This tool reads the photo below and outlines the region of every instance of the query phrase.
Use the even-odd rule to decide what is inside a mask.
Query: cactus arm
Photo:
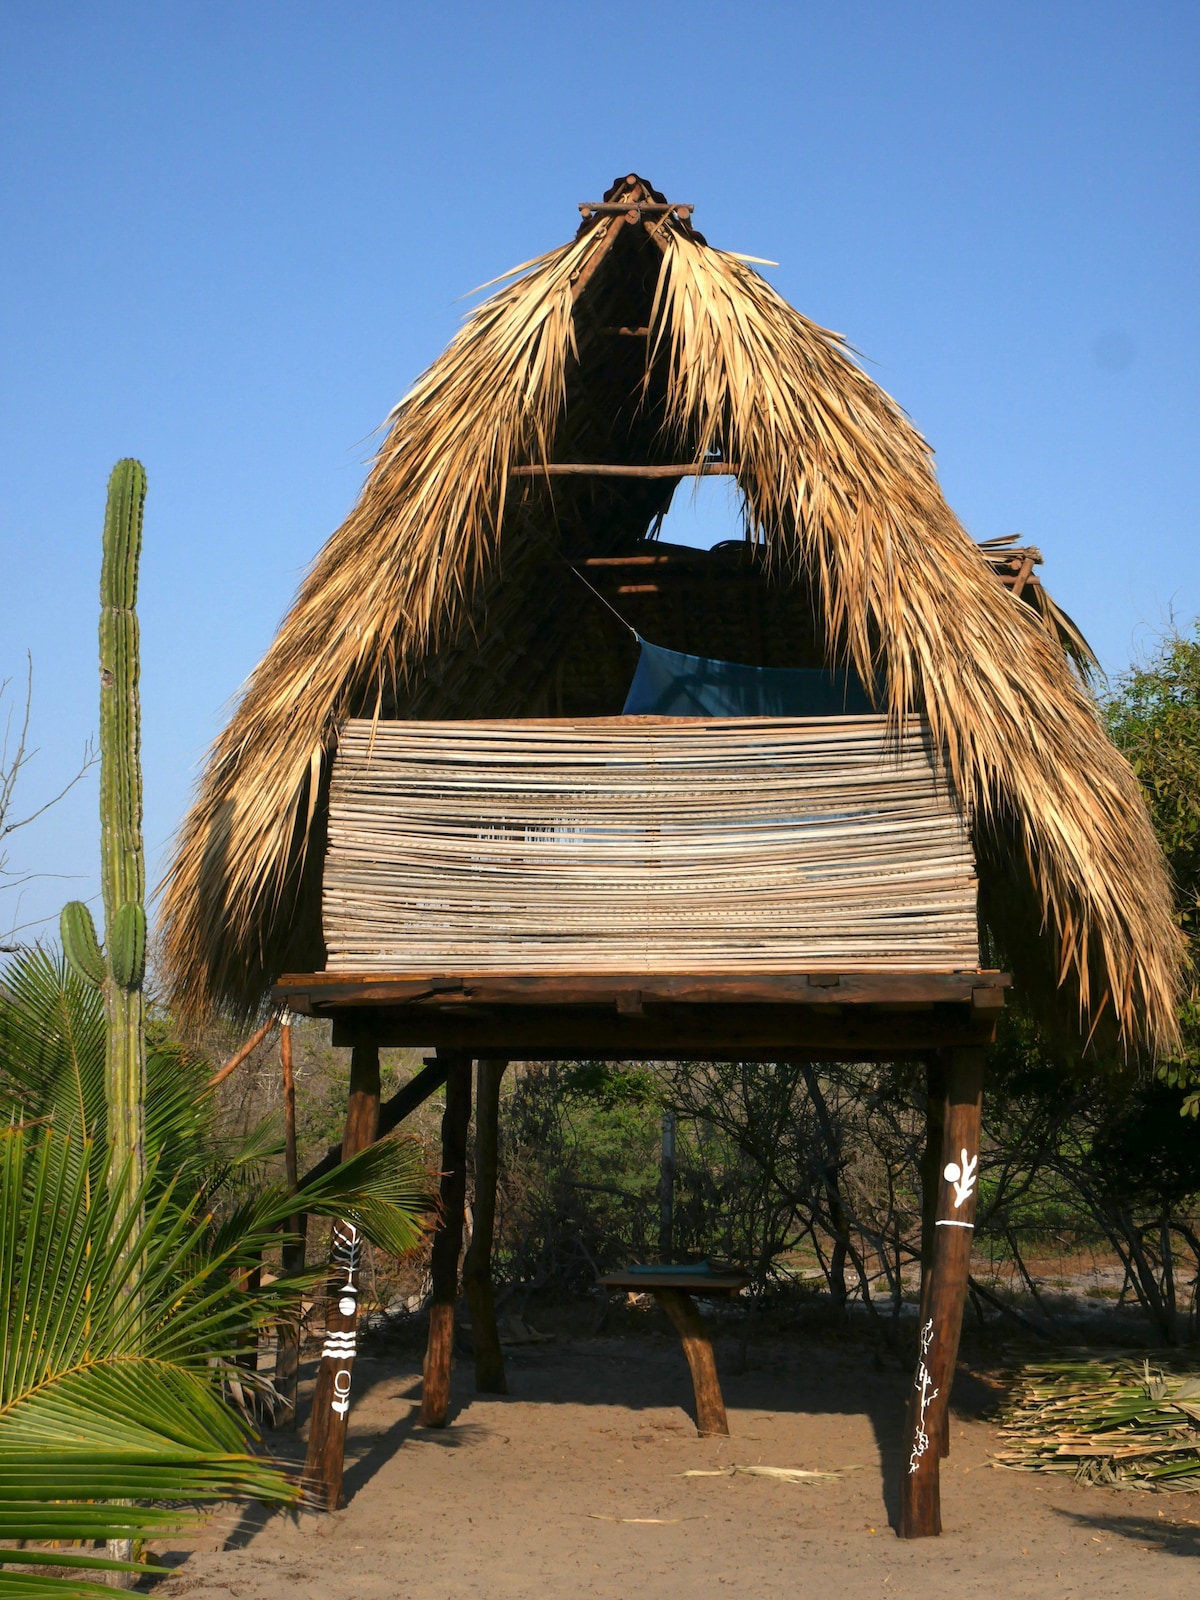
[[[119,907],[113,919],[109,939],[109,960],[114,981],[122,990],[140,989],[144,977],[147,929],[146,913],[141,903],[126,903]]]
[[[60,934],[65,958],[72,971],[84,982],[94,989],[102,989],[106,976],[105,956],[99,942],[91,912],[83,902],[73,901],[65,905],[60,916]]]

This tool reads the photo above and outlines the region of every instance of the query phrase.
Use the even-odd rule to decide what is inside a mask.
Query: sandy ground
[[[698,1439],[689,1416],[690,1386],[679,1346],[668,1334],[578,1339],[507,1351],[510,1398],[474,1397],[470,1358],[456,1361],[450,1427],[434,1432],[416,1427],[419,1361],[415,1354],[358,1361],[344,1509],[336,1514],[218,1519],[154,1592],[164,1600],[366,1600],[393,1596],[405,1600],[548,1600],[571,1596],[704,1600],[732,1593],[856,1600],[859,1596],[968,1597],[1192,1597],[1200,1592],[1200,1497],[1076,1487],[1068,1479],[993,1469],[996,1429],[977,1415],[989,1398],[984,1384],[963,1372],[957,1384],[951,1455],[942,1468],[943,1537],[901,1542],[894,1530],[906,1374],[879,1368],[862,1344],[774,1345],[751,1351],[748,1370],[738,1375],[735,1344],[717,1346],[732,1431],[729,1440]],[[846,1470],[834,1480],[799,1487],[748,1475],[684,1478],[689,1469],[714,1469],[735,1463]],[[295,1435],[270,1440],[296,1453]]]

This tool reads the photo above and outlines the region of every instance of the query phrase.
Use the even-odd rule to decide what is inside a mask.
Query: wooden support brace
[[[322,1509],[335,1510],[341,1502],[345,1442],[356,1340],[362,1240],[355,1225],[340,1219],[333,1224],[325,1338],[316,1382],[304,1476],[305,1484],[314,1502]],[[375,1141],[377,1135],[380,1095],[379,1049],[373,1045],[356,1045],[352,1051],[348,1108],[341,1155],[344,1161]]]
[[[440,1185],[441,1215],[433,1243],[431,1260],[432,1298],[427,1352],[425,1360],[420,1424],[429,1427],[444,1427],[448,1408],[455,1307],[458,1291],[458,1271],[463,1232],[466,1183],[466,1146],[471,1106],[471,1057],[463,1052],[438,1052],[439,1065],[445,1059],[447,1067],[445,1106],[442,1125],[442,1169]]]
[[[614,217],[600,225],[605,227],[605,234],[597,244],[580,270],[572,286],[572,299],[573,305],[577,303],[592,280],[627,221],[627,217],[623,214]]]
[[[697,1432],[702,1436],[728,1436],[729,1429],[710,1338],[690,1293],[677,1288],[655,1287],[652,1293],[679,1333],[692,1378],[696,1405]]]
[[[444,1061],[433,1060],[429,1062],[388,1101],[380,1105],[376,1138],[382,1138],[396,1127],[443,1085],[447,1074]],[[342,1159],[342,1147],[338,1145],[330,1148],[319,1162],[309,1169],[300,1181],[306,1187],[335,1169]]]
[[[477,1392],[508,1394],[506,1377],[496,1321],[491,1267],[497,1190],[499,1101],[501,1082],[507,1063],[503,1058],[480,1058],[477,1067],[475,1166],[475,1198],[471,1242],[464,1261],[463,1280],[470,1307]]]
[[[945,1053],[945,1109],[938,1169],[931,1258],[920,1314],[918,1361],[909,1405],[903,1458],[899,1534],[907,1539],[941,1533],[939,1469],[968,1284],[976,1199],[984,1050],[964,1046]]]

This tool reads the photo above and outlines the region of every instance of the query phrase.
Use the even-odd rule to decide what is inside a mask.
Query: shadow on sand
[[[752,1353],[748,1370],[740,1370],[737,1340],[715,1340],[720,1378],[736,1441],[739,1413],[760,1411],[868,1417],[881,1456],[885,1510],[893,1528],[898,1518],[904,1416],[911,1377],[899,1364],[884,1365],[865,1344],[851,1340],[836,1346],[783,1341]],[[677,1406],[694,1420],[692,1385],[680,1345],[673,1335],[589,1338],[505,1351],[510,1395],[485,1397],[489,1407],[532,1403],[547,1410],[544,1426],[553,1429],[553,1405],[620,1405],[632,1413]],[[471,1357],[456,1354],[448,1422],[443,1429],[419,1428],[420,1358],[414,1351],[359,1360],[357,1378],[360,1399],[386,1384],[391,1398],[410,1401],[403,1416],[372,1438],[350,1440],[344,1480],[345,1502],[349,1502],[408,1441],[452,1450],[465,1447],[492,1431],[470,1420],[474,1395]],[[995,1401],[988,1386],[961,1370],[955,1384],[952,1414],[977,1417]],[[278,1453],[303,1456],[297,1434],[269,1434],[268,1449],[290,1440],[291,1447]],[[250,1512],[235,1531],[234,1542],[248,1540],[264,1520]],[[311,1393],[312,1365],[308,1367],[302,1395]]]

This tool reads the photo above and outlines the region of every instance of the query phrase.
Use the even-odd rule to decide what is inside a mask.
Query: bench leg
[[[652,1293],[679,1333],[692,1376],[696,1403],[697,1431],[702,1436],[728,1436],[729,1432],[724,1402],[720,1387],[710,1338],[690,1293],[676,1288],[655,1288]]]

